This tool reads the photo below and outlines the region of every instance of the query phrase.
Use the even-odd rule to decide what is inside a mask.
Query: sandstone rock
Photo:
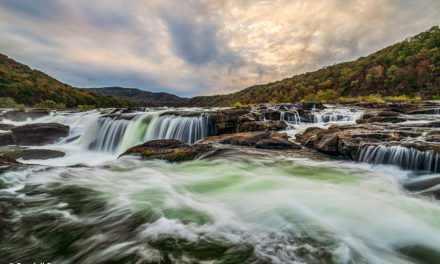
[[[31,124],[18,127],[12,129],[13,136],[18,145],[41,145],[53,143],[60,139],[60,138],[68,136],[69,132],[69,127],[67,126],[55,123],[40,123],[38,124]]]
[[[304,102],[299,105],[300,108],[305,110],[320,109],[325,109],[325,106],[321,103],[308,103]]]
[[[297,133],[295,136],[296,138],[302,145],[307,146],[313,146],[313,141],[316,136],[316,133],[317,135],[318,131],[322,131],[322,128],[316,127],[310,127],[305,130],[305,131],[301,133]]]
[[[12,132],[3,132],[5,133],[0,133],[0,146],[12,145],[16,143],[14,139],[13,134]]]
[[[216,136],[206,138],[199,142],[204,143],[214,143],[227,144],[247,146],[255,146],[256,143],[264,139],[268,139],[270,137],[270,133],[268,132],[246,132],[242,133],[227,134]]]
[[[1,116],[1,117],[17,122],[25,121],[30,118],[31,119],[35,119],[40,118],[46,116],[50,114],[50,111],[46,110],[38,109],[33,109],[28,111],[24,111],[16,110],[8,111]]]
[[[440,108],[433,108],[429,109],[424,109],[416,110],[408,112],[408,114],[422,114],[429,115],[436,114],[440,114]]]
[[[401,117],[399,117],[398,113],[394,112],[380,112],[381,115],[376,115],[369,117],[364,115],[364,117],[356,121],[356,123],[360,124],[371,123],[399,123],[407,121],[407,120]]]
[[[286,139],[287,141],[288,137],[287,133],[271,132],[269,137],[271,138],[275,138]]]
[[[8,170],[15,167],[18,167],[22,164],[13,159],[8,157],[0,156],[0,173]]]
[[[421,194],[426,195],[433,196],[435,197],[433,198],[440,199],[440,191],[438,188],[434,188],[440,184],[440,177],[438,176],[422,176],[420,177],[416,177],[407,181],[403,183],[403,187],[409,191],[413,193]]]
[[[284,129],[288,126],[284,122],[279,120],[281,118],[279,117],[280,111],[267,110],[269,117],[277,120],[270,120],[262,121],[264,113],[251,113],[251,110],[247,108],[242,109],[233,109],[221,110],[216,112],[210,113],[211,135],[231,134],[234,133],[244,132],[267,131],[265,130],[275,131]]]
[[[312,127],[307,129],[302,133],[295,136],[301,144],[305,146],[311,147],[325,154],[336,156],[345,156],[351,158],[355,157],[360,146],[366,143],[377,143],[395,141],[399,141],[407,137],[409,132],[410,135],[414,135],[412,132],[395,130],[382,126],[368,124],[366,125],[330,126],[328,129]]]
[[[286,139],[280,138],[272,138],[270,139],[264,139],[256,143],[255,147],[261,149],[279,150],[286,149],[301,149],[301,146]]]
[[[157,140],[149,141],[141,145],[136,146],[129,149],[123,154],[120,156],[130,155],[134,155],[139,156],[145,159],[161,159],[166,160],[172,162],[178,162],[183,161],[192,160],[205,153],[211,150],[213,148],[209,145],[205,144],[198,144],[190,145],[178,140],[169,139],[165,140]]]
[[[385,117],[394,117],[399,115],[401,113],[399,113],[395,111],[382,111],[378,113],[377,112],[376,116]]]
[[[25,149],[21,150],[17,150],[5,153],[3,156],[8,157],[12,159],[17,159],[30,160],[34,159],[39,160],[44,160],[53,158],[57,158],[65,156],[65,153],[60,151],[51,150],[45,149]]]
[[[281,130],[287,128],[287,124],[284,122],[279,120],[273,121],[275,120],[268,120],[266,121],[259,121],[245,122],[241,124],[238,125],[237,131],[240,132],[245,132],[264,131],[276,131]]]
[[[11,129],[16,127],[17,126],[6,124],[0,124],[0,130],[7,131],[7,130],[11,130]]]
[[[440,142],[440,135],[431,135],[426,137],[426,141],[431,142]]]

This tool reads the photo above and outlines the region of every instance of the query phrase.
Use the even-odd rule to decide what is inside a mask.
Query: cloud
[[[150,1],[142,0],[120,1],[97,0],[92,2],[84,0],[70,1],[43,0],[39,1],[5,0],[0,2],[0,52],[31,66],[42,70],[65,82],[82,87],[93,87],[111,85],[142,88],[146,90],[171,92],[185,96],[226,93],[236,91],[252,85],[276,80],[368,54],[440,23],[440,2],[436,0],[409,1],[405,0],[355,0],[351,1],[335,0],[279,0],[205,1],[201,0],[179,1]]]

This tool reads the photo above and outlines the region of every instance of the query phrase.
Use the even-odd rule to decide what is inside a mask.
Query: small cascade
[[[429,110],[429,114],[440,115],[440,108],[436,109],[431,109]]]
[[[289,124],[292,124],[297,125],[301,123],[301,119],[299,113],[296,111],[287,112],[283,111],[280,111],[280,120],[285,122]]]
[[[430,151],[422,151],[412,148],[397,146],[375,146],[365,145],[360,148],[358,157],[358,161],[376,165],[381,164],[395,165],[407,170],[431,172],[440,172],[440,154],[437,154]]]
[[[105,117],[107,118],[100,118],[98,121],[99,125],[99,129],[97,131],[97,137],[96,141],[89,145],[89,149],[105,152],[114,152],[117,148],[122,140],[125,134],[129,121],[125,120],[115,120],[111,118]]]
[[[349,109],[327,109],[318,112],[312,110],[314,121],[314,123],[324,123],[348,121],[355,121],[361,118],[363,114],[362,112],[357,111],[353,111]]]
[[[209,115],[205,114],[201,114],[200,116],[190,116],[192,117],[178,116],[170,115],[160,116],[152,120],[148,128],[147,132],[145,136],[145,141],[157,139],[176,139],[191,144],[199,140],[208,136],[209,128]]]

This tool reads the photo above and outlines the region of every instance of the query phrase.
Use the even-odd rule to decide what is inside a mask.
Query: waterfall
[[[161,112],[140,112],[129,120],[106,117],[100,117],[94,122],[89,124],[85,131],[79,140],[81,145],[88,149],[102,152],[121,153],[131,147],[149,140],[160,139],[175,139],[183,141],[190,144],[196,141],[208,136],[209,128],[209,115],[205,114],[198,116],[187,117],[171,115],[160,116]]]
[[[288,112],[280,111],[280,120],[285,122],[289,124],[300,124],[301,122],[300,116],[298,112],[296,111]]]
[[[96,141],[92,143],[89,147],[90,149],[105,152],[114,152],[125,135],[126,130],[129,123],[129,121],[125,120],[115,120],[111,118],[105,117],[107,118],[101,118],[98,120],[99,124],[99,128],[97,132],[97,137]]]
[[[437,154],[431,151],[422,151],[412,148],[397,146],[377,146],[365,145],[360,148],[358,157],[358,161],[373,164],[386,164],[399,166],[404,169],[417,171],[440,172],[440,154]]]
[[[361,118],[363,114],[362,112],[357,111],[353,111],[349,109],[328,109],[317,112],[312,110],[313,115],[314,119],[314,123],[327,123],[331,122],[352,121],[356,121],[356,120]]]
[[[179,116],[167,115],[158,117],[153,120],[152,121],[149,126],[147,132],[145,136],[145,141],[157,139],[175,139],[183,141],[187,143],[193,143],[203,138],[208,136],[209,128],[209,115],[203,114],[200,116],[185,117]]]
[[[440,115],[440,108],[436,109],[432,109],[428,111],[430,112],[428,113],[436,115]]]

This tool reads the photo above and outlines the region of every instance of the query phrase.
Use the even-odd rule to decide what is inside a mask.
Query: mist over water
[[[180,163],[170,163],[163,161],[147,161],[129,156],[117,159],[120,153],[129,147],[153,138],[178,138],[191,143],[208,135],[206,117],[181,117],[161,116],[160,112],[137,113],[132,119],[109,119],[97,111],[82,113],[58,113],[51,116],[25,122],[60,122],[71,126],[70,136],[62,142],[43,147],[65,151],[66,157],[41,161],[31,160],[25,163],[38,164],[0,174],[0,259],[14,262],[89,263],[437,263],[440,258],[440,205],[429,197],[409,194],[399,183],[413,176],[410,172],[386,165],[372,166],[362,163],[330,160],[324,157],[313,158],[242,148],[233,148],[223,154],[206,159]]]

